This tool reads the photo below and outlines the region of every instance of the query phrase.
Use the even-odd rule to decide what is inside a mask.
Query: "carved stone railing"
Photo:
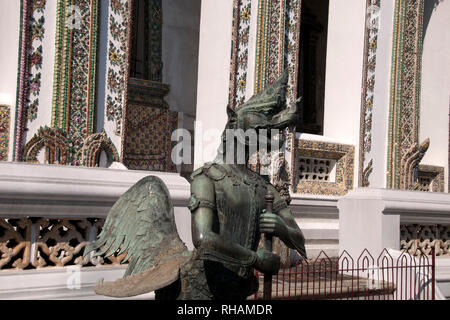
[[[408,250],[409,253],[414,254],[417,252],[422,252],[426,254],[430,254],[433,247],[435,248],[436,256],[450,256],[450,225],[443,225],[435,224],[429,225],[412,224],[408,225],[400,225],[400,234],[401,250]]]
[[[450,195],[445,193],[411,191],[369,188],[358,188],[351,191],[345,196],[340,198],[338,202],[339,214],[339,243],[341,250],[347,250],[351,254],[359,252],[363,249],[376,250],[380,248],[409,249],[414,253],[415,247],[421,248],[425,253],[430,252],[432,245],[436,247],[437,256],[448,256],[450,215]]]
[[[82,267],[90,266],[113,265],[118,265],[126,255],[114,256],[105,259],[101,258],[94,258],[90,255],[83,258],[83,254],[84,250],[89,243],[93,241],[100,231],[105,219],[94,218],[88,219],[59,219],[37,218],[24,218],[20,219],[0,219],[0,270],[13,269],[26,270],[45,267],[60,267],[76,265]]]
[[[0,273],[5,270],[29,270],[42,268],[71,266],[90,267],[110,266],[117,265],[125,258],[124,254],[107,258],[93,258],[93,254],[83,258],[85,248],[100,232],[109,210],[122,193],[138,181],[148,175],[156,175],[165,182],[171,195],[180,236],[191,247],[189,220],[190,216],[186,208],[189,195],[189,183],[177,174],[124,170],[101,169],[61,166],[50,166],[31,164],[0,163]]]

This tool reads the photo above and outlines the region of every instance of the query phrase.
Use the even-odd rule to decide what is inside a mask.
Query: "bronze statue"
[[[245,299],[258,290],[258,281],[254,275],[254,268],[268,275],[277,273],[280,267],[280,256],[263,249],[257,249],[262,233],[280,238],[287,246],[305,257],[304,238],[291,213],[286,202],[275,188],[263,177],[247,168],[250,146],[248,139],[241,135],[233,136],[233,151],[245,150],[245,161],[240,165],[237,158],[240,154],[235,151],[230,163],[227,155],[229,151],[226,131],[224,131],[222,145],[215,160],[192,173],[191,196],[188,207],[192,214],[192,237],[195,248],[194,252],[189,252],[178,236],[168,190],[161,180],[152,176],[144,178],[128,190],[111,209],[99,238],[85,250],[85,255],[91,251],[101,249],[96,255],[110,255],[127,251],[127,256],[123,261],[130,261],[124,277],[112,283],[98,283],[95,289],[98,294],[119,297],[127,297],[155,291],[157,299]],[[288,76],[286,71],[273,85],[253,97],[236,111],[229,109],[226,129],[236,130],[261,129],[283,129],[297,121],[297,106],[286,108],[285,92]],[[273,213],[265,212],[267,192],[273,193]]]

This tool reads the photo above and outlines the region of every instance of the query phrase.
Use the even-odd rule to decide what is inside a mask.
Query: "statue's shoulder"
[[[193,180],[198,177],[202,175],[204,175],[213,180],[216,181],[222,180],[226,175],[226,172],[224,168],[219,164],[211,162],[208,163],[196,170],[191,174],[191,180]]]

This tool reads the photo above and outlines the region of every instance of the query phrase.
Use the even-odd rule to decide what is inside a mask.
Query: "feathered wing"
[[[107,257],[116,253],[121,254],[126,252],[126,257],[122,262],[129,262],[124,278],[113,282],[97,284],[95,291],[99,294],[117,297],[128,297],[154,291],[170,284],[178,279],[180,265],[189,258],[190,253],[179,237],[176,227],[173,209],[167,188],[162,180],[154,176],[149,176],[139,181],[120,197],[111,209],[101,232],[96,241],[88,246],[85,251],[85,255],[95,250],[99,250],[93,255]]]

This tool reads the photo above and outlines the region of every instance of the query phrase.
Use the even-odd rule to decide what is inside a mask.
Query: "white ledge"
[[[57,216],[72,217],[104,217],[117,199],[133,185],[144,177],[151,175],[161,178],[168,187],[174,206],[186,206],[190,195],[188,181],[176,173],[168,173],[145,171],[124,170],[48,165],[0,162],[0,216]]]
[[[446,193],[437,193],[414,191],[367,188],[359,188],[349,192],[342,200],[374,200],[381,204],[381,212],[386,215],[399,215],[401,223],[438,223],[445,224],[450,223],[450,194]]]

